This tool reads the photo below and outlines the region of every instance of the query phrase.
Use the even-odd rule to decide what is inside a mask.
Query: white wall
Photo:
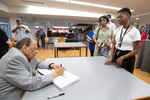
[[[34,37],[36,36],[35,31],[35,22],[31,21],[28,21],[28,28],[30,29],[31,33]]]
[[[9,12],[8,6],[2,2],[0,2],[0,10],[7,12]]]
[[[11,30],[13,26],[16,25],[16,19],[20,17],[17,16],[12,16],[11,18],[10,16],[10,20]],[[15,37],[15,33],[12,33],[12,38]]]

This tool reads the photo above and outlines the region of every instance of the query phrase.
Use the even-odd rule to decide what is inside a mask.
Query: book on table
[[[102,42],[101,42],[97,51],[98,53],[106,57],[108,57],[109,53],[111,49],[109,48],[107,48],[106,44]]]
[[[55,78],[53,81],[53,83],[57,88],[61,90],[61,91],[70,86],[76,82],[80,80],[81,79],[77,76],[67,71],[64,71],[64,74]],[[56,70],[51,69],[53,70],[43,69],[37,69],[38,72],[42,75],[50,74],[51,73],[55,71]]]

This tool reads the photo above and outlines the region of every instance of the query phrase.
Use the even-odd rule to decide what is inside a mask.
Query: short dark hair
[[[97,24],[98,25],[100,24],[97,22],[95,22],[92,27],[93,30]]]
[[[145,26],[141,26],[141,31],[142,29],[142,28]]]
[[[109,14],[106,15],[108,16],[106,17],[111,18],[111,15]]]
[[[101,16],[99,19],[100,24],[101,22],[101,18],[102,18],[106,19],[107,23],[109,22],[109,18],[108,17],[104,15],[105,16]]]
[[[23,45],[27,45],[25,46],[29,47],[31,43],[31,38],[27,37],[25,37],[23,38],[18,41],[17,42],[15,46],[16,48],[20,50],[23,46]]]
[[[126,8],[121,8],[123,9],[119,10],[117,14],[121,12],[125,13],[123,12],[125,12],[129,14],[131,18],[131,10],[129,8],[125,7]]]

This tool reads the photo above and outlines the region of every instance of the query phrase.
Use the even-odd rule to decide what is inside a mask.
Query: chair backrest
[[[66,42],[66,39],[58,39],[59,44],[60,43],[62,43]]]
[[[38,37],[36,37],[35,39],[37,42],[38,38]]]
[[[150,96],[145,96],[147,97],[143,97],[134,99],[129,99],[132,100],[150,100]]]
[[[12,40],[9,50],[14,47],[14,43],[16,43]]]
[[[14,37],[12,37],[12,40],[16,40],[16,38]]]
[[[49,42],[49,38],[47,36],[45,39],[45,42]]]

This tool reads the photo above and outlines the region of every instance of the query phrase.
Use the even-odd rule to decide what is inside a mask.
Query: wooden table
[[[66,43],[55,43],[54,50],[54,56],[55,58],[58,57],[58,48],[79,48],[79,52],[80,50],[79,55],[80,57],[81,55],[81,48],[85,47],[86,49],[86,58],[87,56],[87,45],[84,44],[80,42],[68,42]]]

